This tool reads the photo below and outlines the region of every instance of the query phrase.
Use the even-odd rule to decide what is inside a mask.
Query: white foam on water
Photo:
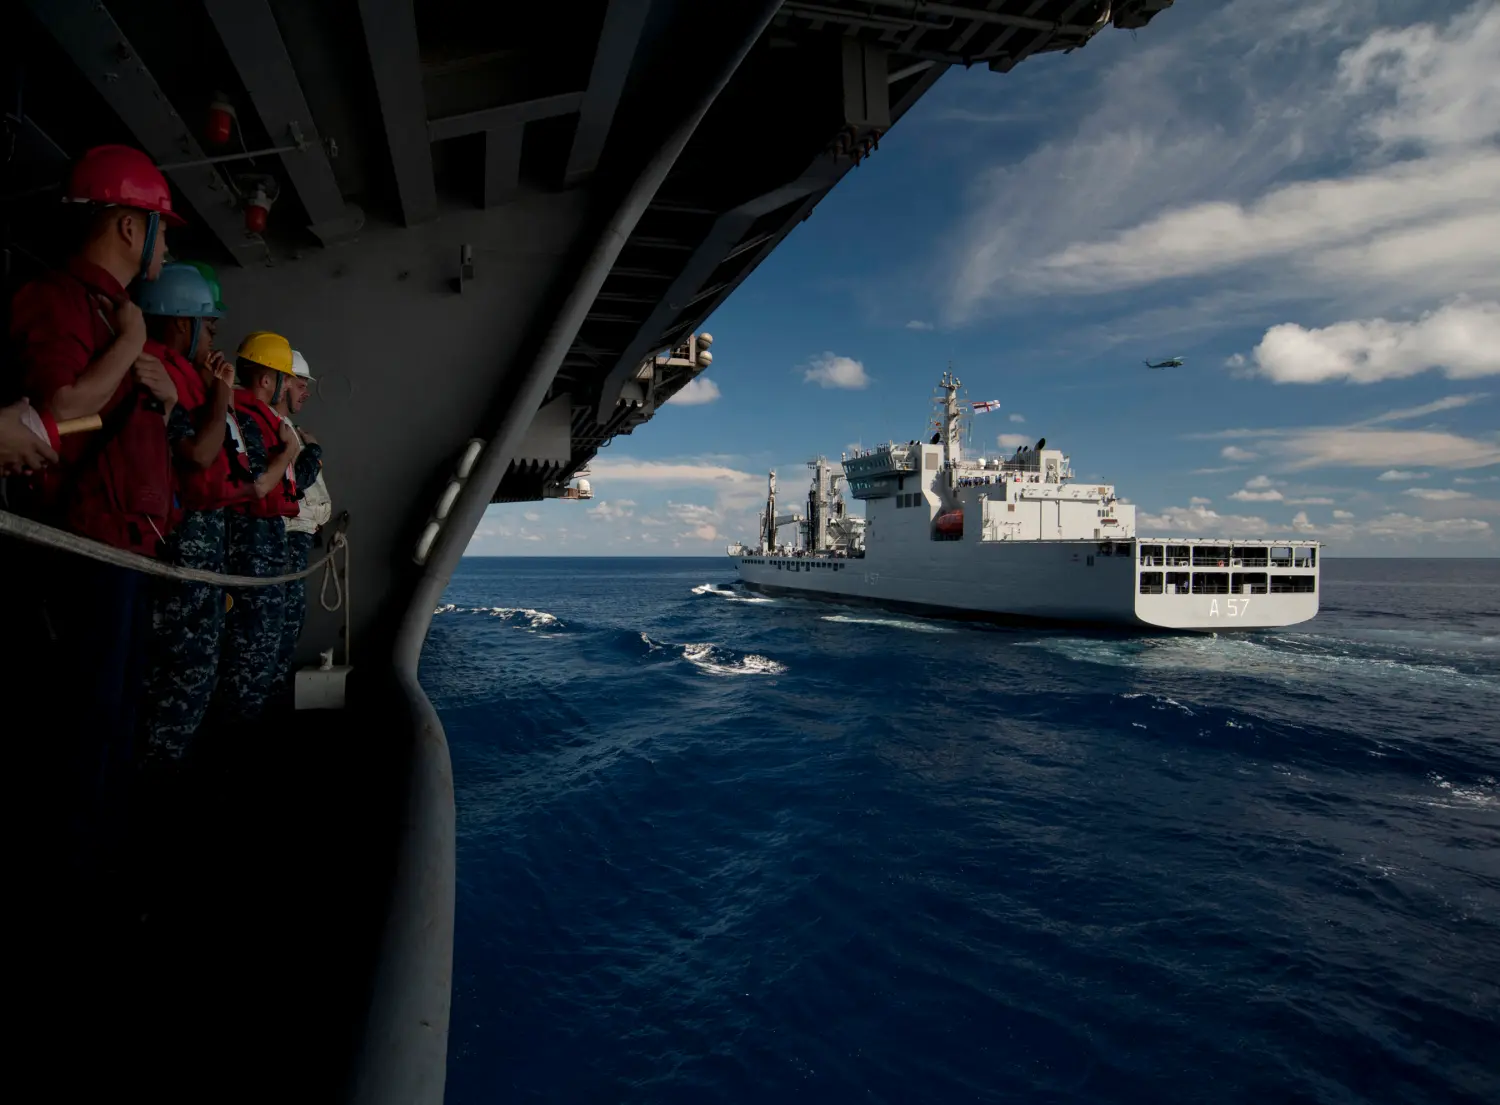
[[[1308,633],[1296,633],[1261,639],[1236,635],[1176,637],[1123,640],[1058,637],[1019,642],[1019,647],[1035,647],[1058,653],[1072,660],[1146,671],[1195,672],[1287,680],[1322,680],[1331,675],[1384,682],[1394,679],[1437,683],[1493,692],[1500,691],[1500,680],[1463,672],[1447,664],[1413,663],[1389,656],[1371,655],[1369,644]]]
[[[775,601],[770,597],[754,595],[746,595],[730,588],[723,588],[715,584],[705,583],[691,589],[693,594],[710,596],[728,601],[753,604],[769,604]]]
[[[701,670],[714,675],[776,675],[785,673],[787,669],[785,665],[763,656],[751,654],[736,658],[729,652],[707,643],[690,643],[682,646],[683,658]]]
[[[1452,809],[1490,809],[1500,806],[1500,791],[1493,777],[1486,776],[1470,784],[1458,784],[1433,771],[1427,778],[1439,791],[1439,795],[1417,796],[1404,796],[1430,807]]]
[[[1163,709],[1167,707],[1173,707],[1189,716],[1195,716],[1194,711],[1171,697],[1147,692],[1128,692],[1121,695],[1123,699],[1136,699],[1141,698],[1152,699],[1152,709]]]
[[[563,623],[554,615],[548,612],[529,608],[483,607],[460,607],[454,604],[445,604],[435,609],[434,615],[451,614],[455,613],[460,614],[483,615],[509,621],[524,621],[526,629],[534,629],[560,627]]]
[[[870,617],[837,614],[823,616],[821,620],[840,624],[873,625],[904,629],[918,632],[944,634],[954,632],[953,628],[919,621],[893,618]]]

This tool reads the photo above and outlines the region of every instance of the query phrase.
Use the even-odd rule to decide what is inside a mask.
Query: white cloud
[[[1380,481],[1387,482],[1407,481],[1430,478],[1431,473],[1391,469],[1381,473],[1376,479]]]
[[[667,402],[679,405],[701,405],[713,402],[721,397],[721,393],[716,383],[712,380],[700,376],[691,380],[671,397]]]
[[[1363,421],[1358,424],[1367,426],[1422,417],[1431,414],[1461,408],[1488,398],[1488,393],[1473,393],[1450,396],[1416,407],[1393,410]]]
[[[1494,242],[1500,239],[1500,153],[1491,142],[1500,130],[1500,7],[1490,0],[1435,14],[1427,5],[1328,0],[1234,0],[1187,26],[1163,25],[1079,92],[1094,104],[1079,124],[974,181],[971,215],[955,231],[944,271],[950,275],[949,320],[966,322],[988,310],[1021,311],[1038,296],[1110,294],[1174,280],[1195,281],[1152,325],[1157,336],[1237,319],[1256,325],[1272,305],[1298,305],[1301,325],[1321,326],[1329,318],[1406,317],[1464,295],[1500,300],[1500,267],[1493,263]],[[1100,303],[1093,316],[1139,310],[1137,298]],[[1106,333],[1133,329],[1101,321]],[[1400,27],[1403,15],[1429,21]]]
[[[1436,368],[1452,379],[1500,374],[1500,302],[1470,304],[1454,303],[1409,322],[1394,322],[1383,319],[1341,322],[1319,329],[1306,329],[1292,322],[1271,327],[1251,353],[1259,373],[1277,383],[1318,383],[1341,380],[1358,384],[1411,376]],[[1489,239],[1491,249],[1500,251],[1500,223]]]
[[[1395,146],[1410,142],[1425,148],[1464,147],[1493,135],[1500,112],[1500,81],[1496,80],[1495,62],[1500,53],[1500,10],[1477,3],[1441,29],[1428,24],[1401,30],[1380,30],[1340,58],[1339,79],[1343,87],[1357,93],[1384,88],[1394,90],[1394,103],[1368,120],[1367,129],[1382,145]]]
[[[612,501],[598,500],[592,505],[589,511],[589,515],[608,520],[623,520],[633,516],[633,510],[629,509],[636,505],[634,501],[626,499]]]
[[[1204,497],[1195,496],[1190,498],[1190,504],[1193,506],[1206,506],[1210,505],[1212,500]]]
[[[1248,502],[1282,502],[1284,497],[1281,491],[1273,489],[1260,491],[1241,489],[1230,495],[1231,499]]]
[[[1000,448],[1009,450],[1033,444],[1033,440],[1030,436],[1023,434],[1000,434],[997,439],[997,444]]]
[[[1333,505],[1335,500],[1324,497],[1304,497],[1300,498],[1289,498],[1284,501],[1290,505]]]
[[[1236,446],[1226,446],[1221,451],[1221,456],[1227,460],[1244,463],[1259,459],[1259,454]]]
[[[1453,481],[1454,483],[1467,485],[1483,483],[1500,482],[1500,476],[1492,476],[1483,478],[1459,477],[1455,477]]]
[[[1434,502],[1449,501],[1471,498],[1473,493],[1458,490],[1430,488],[1408,488],[1403,493],[1408,496]]]
[[[1455,159],[1417,159],[1352,177],[1295,182],[1276,187],[1249,205],[1216,199],[1166,213],[1109,239],[1077,243],[1043,260],[1032,273],[1041,290],[1087,292],[1123,290],[1183,277],[1203,277],[1275,259],[1348,280],[1368,275],[1374,258],[1394,270],[1380,275],[1410,274],[1417,265],[1453,260],[1465,269],[1479,260],[1473,235],[1496,222],[1487,210],[1500,188],[1500,155],[1476,155]],[[1409,243],[1406,232],[1416,223],[1425,231]],[[1411,244],[1426,241],[1428,247],[1412,257]],[[1408,246],[1403,253],[1386,245]]]
[[[1268,476],[1263,474],[1252,478],[1246,482],[1244,486],[1248,489],[1265,489],[1274,486],[1276,481],[1271,480]]]
[[[860,389],[867,387],[870,381],[861,362],[848,357],[827,352],[812,360],[804,373],[804,381],[816,383],[825,388]]]
[[[921,320],[912,319],[905,324],[905,328],[916,331],[930,331],[935,328],[933,323]]]
[[[1410,539],[1414,537],[1432,537],[1441,541],[1487,538],[1491,535],[1491,527],[1487,521],[1466,518],[1431,520],[1426,520],[1399,513],[1391,513],[1369,522],[1365,529],[1372,536],[1396,539]]]
[[[1330,428],[1289,431],[1279,442],[1278,447],[1285,455],[1296,458],[1289,467],[1300,469],[1322,466],[1360,467],[1382,467],[1389,464],[1423,464],[1434,467],[1463,469],[1500,463],[1500,445],[1439,431],[1403,431]]]
[[[1401,513],[1389,513],[1364,524],[1356,523],[1352,512],[1333,511],[1335,522],[1325,525],[1313,522],[1305,511],[1298,511],[1289,523],[1272,523],[1261,517],[1219,514],[1202,506],[1169,507],[1159,514],[1143,512],[1138,516],[1139,530],[1143,536],[1168,537],[1177,536],[1274,537],[1294,534],[1343,541],[1358,537],[1419,546],[1424,540],[1451,541],[1486,541],[1493,536],[1490,524],[1482,519],[1425,519]]]
[[[1026,420],[1024,416],[1018,413],[1011,413],[1008,417],[1010,422],[1015,423],[1024,423]]]
[[[721,516],[720,511],[713,507],[701,504],[685,503],[678,503],[669,501],[666,505],[667,512],[673,519],[682,524],[697,525],[719,520]]]
[[[1262,517],[1237,515],[1222,515],[1204,505],[1194,505],[1189,507],[1168,507],[1160,514],[1141,512],[1138,517],[1138,531],[1144,535],[1169,536],[1206,534],[1228,536],[1273,536],[1273,527]]]
[[[593,479],[596,484],[607,480],[630,481],[661,485],[706,485],[758,483],[765,477],[721,465],[702,463],[674,463],[651,461],[634,461],[610,458],[597,458],[589,463]]]

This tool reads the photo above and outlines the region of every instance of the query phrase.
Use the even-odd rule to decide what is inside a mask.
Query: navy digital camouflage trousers
[[[220,658],[220,647],[224,618],[224,590],[215,585],[156,579],[151,582],[151,624],[145,694],[141,707],[141,728],[147,760],[174,760],[180,758],[205,717],[214,691]],[[177,566],[223,573],[226,560],[225,511],[189,511],[164,544],[161,558]]]
[[[213,717],[231,722],[248,721],[261,716],[278,676],[282,633],[284,628],[285,584],[265,587],[227,588],[232,603],[226,615],[218,681],[212,708]],[[227,570],[229,574],[264,577],[283,575],[286,559],[287,538],[284,518],[257,518],[233,510],[227,511]]]
[[[290,703],[292,699],[293,657],[304,622],[306,610],[306,579],[285,584],[285,612],[278,666],[278,680],[277,695]],[[315,534],[303,532],[287,532],[287,555],[283,572],[287,574],[304,570],[307,566]]]

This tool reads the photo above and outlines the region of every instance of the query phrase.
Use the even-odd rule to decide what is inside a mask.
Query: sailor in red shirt
[[[241,434],[232,414],[234,367],[212,344],[223,309],[209,281],[195,264],[175,263],[164,266],[158,279],[142,287],[138,298],[152,336],[145,344],[146,352],[160,359],[174,381],[180,400],[167,429],[173,453],[179,517],[164,546],[163,557],[180,566],[224,573],[227,553],[225,507],[255,497]],[[146,693],[141,712],[143,751],[155,774],[170,773],[203,721],[214,689],[225,609],[223,588],[209,583],[158,581],[152,589],[152,628]]]
[[[165,227],[180,225],[165,179],[143,152],[107,145],[86,152],[72,170],[65,197],[88,222],[81,246],[64,269],[47,273],[22,288],[13,299],[10,334],[24,392],[35,407],[61,420],[99,414],[103,428],[62,440],[59,463],[42,473],[38,511],[42,519],[119,548],[154,555],[172,510],[166,423],[177,400],[176,390],[160,361],[142,354],[147,332],[141,311],[125,297],[125,284],[157,275],[165,253]],[[48,703],[48,755],[54,762],[37,785],[56,789],[48,811],[63,824],[37,826],[37,840],[47,836],[65,851],[56,867],[71,909],[88,911],[97,923],[120,907],[110,878],[119,862],[135,734],[135,710],[141,688],[147,611],[143,576],[81,556],[47,552],[30,562],[31,589],[45,607],[54,647],[38,664],[47,685],[32,685],[12,700]]]
[[[290,425],[282,421],[273,408],[285,387],[295,379],[291,346],[283,335],[259,331],[246,336],[238,349],[237,372],[244,386],[234,392],[235,416],[246,448],[255,496],[226,510],[229,573],[266,578],[285,572],[287,549],[285,520],[297,516],[301,494],[295,482],[296,466],[304,446]],[[233,604],[226,614],[220,669],[209,716],[227,722],[255,722],[265,709],[275,683],[284,619],[285,585],[227,589]]]

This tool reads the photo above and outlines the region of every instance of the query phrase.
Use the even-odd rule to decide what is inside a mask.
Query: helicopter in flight
[[[1184,358],[1180,356],[1176,356],[1157,363],[1153,363],[1148,360],[1143,362],[1148,369],[1163,369],[1169,367],[1181,367],[1184,363]]]

